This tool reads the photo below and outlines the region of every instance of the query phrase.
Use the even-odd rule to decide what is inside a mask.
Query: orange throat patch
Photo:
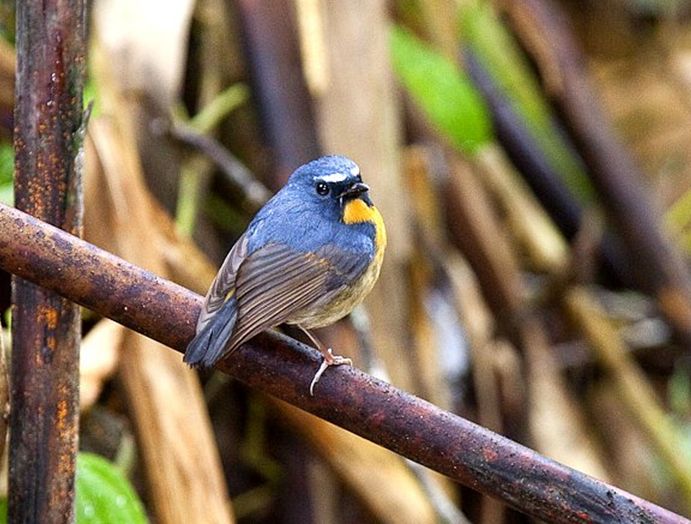
[[[375,239],[375,246],[377,257],[383,256],[383,252],[387,242],[386,231],[382,216],[374,205],[370,206],[358,197],[347,202],[344,208],[343,215],[343,221],[347,224],[363,223],[367,222],[372,223],[375,227],[376,234]]]

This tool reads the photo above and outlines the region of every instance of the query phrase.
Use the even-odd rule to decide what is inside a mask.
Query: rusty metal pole
[[[321,359],[317,351],[282,335],[267,333],[254,338],[231,356],[218,364],[218,369],[259,390],[281,399],[441,473],[484,494],[495,497],[518,510],[548,522],[603,522],[678,523],[691,522],[654,504],[546,458],[525,447],[374,378],[356,369],[345,366],[329,370],[320,381],[314,397],[309,395],[309,383]],[[158,277],[19,211],[0,205],[0,268],[33,281],[122,324],[182,352],[194,334],[196,320],[202,299],[188,290]]]
[[[80,337],[80,311],[77,305],[51,291],[16,277],[13,281],[13,343],[11,367],[11,391],[8,518],[10,522],[22,523],[37,522],[74,522],[74,480],[78,435],[78,356]],[[85,65],[85,8],[83,0],[23,0],[17,3],[17,70],[15,94],[15,198],[17,207],[76,235],[81,231],[82,202],[77,157],[81,147],[82,99]]]

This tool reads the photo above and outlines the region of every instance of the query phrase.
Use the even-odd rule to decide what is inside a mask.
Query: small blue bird
[[[350,313],[368,294],[378,278],[386,245],[386,231],[381,215],[369,197],[369,187],[362,182],[359,166],[344,156],[325,156],[303,165],[291,175],[287,183],[257,214],[227,255],[206,296],[198,321],[196,335],[185,350],[184,361],[194,367],[209,367],[236,350],[241,344],[261,332],[284,323],[296,325],[304,331],[323,355],[324,359],[310,385],[310,395],[325,370],[331,365],[351,364],[351,360],[334,354],[330,348],[325,349],[307,330],[328,325]]]

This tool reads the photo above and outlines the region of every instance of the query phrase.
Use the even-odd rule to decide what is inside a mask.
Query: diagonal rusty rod
[[[259,390],[279,398],[428,467],[480,492],[497,498],[523,512],[549,522],[633,522],[668,523],[691,522],[663,508],[548,459],[525,447],[374,378],[354,368],[342,367],[328,370],[312,398],[307,390],[320,358],[316,351],[283,335],[267,333],[257,337],[219,365],[218,369]],[[181,352],[193,335],[201,297],[175,284],[162,279],[94,246],[14,209],[0,205],[0,268],[55,291],[78,303]]]

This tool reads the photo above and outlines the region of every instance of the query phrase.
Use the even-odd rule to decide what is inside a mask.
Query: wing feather
[[[298,266],[296,267],[283,268],[277,267],[271,272],[269,272],[263,281],[257,278],[250,282],[244,282],[238,289],[238,296],[243,297],[252,294],[263,294],[267,289],[277,293],[286,286],[291,287],[294,278],[300,278],[306,279],[315,277],[320,273],[318,268],[312,269]]]
[[[355,253],[343,251],[331,246],[317,253],[308,253],[295,250],[286,245],[274,243],[259,249],[246,258],[237,271],[235,283],[238,312],[237,322],[228,347],[231,352],[245,341],[258,333],[287,321],[296,313],[338,293],[346,283],[353,281],[363,272],[370,260]]]
[[[245,341],[262,332],[271,327],[281,324],[290,317],[293,312],[308,306],[314,299],[313,292],[320,290],[320,283],[314,285],[309,288],[304,290],[300,296],[296,297],[290,292],[285,293],[286,300],[281,297],[270,306],[265,308],[255,308],[248,314],[242,317],[233,335],[229,350],[232,351]]]
[[[248,247],[248,238],[246,234],[243,234],[234,245],[226,257],[208,291],[204,301],[200,315],[198,319],[196,332],[199,333],[210,320],[217,311],[219,311],[228,298],[229,293],[234,292],[237,271],[247,257]]]
[[[263,296],[259,299],[252,302],[242,310],[243,317],[247,319],[245,322],[250,322],[254,315],[261,316],[273,316],[270,312],[279,310],[284,306],[292,305],[295,311],[304,306],[302,300],[306,300],[314,292],[322,288],[323,282],[318,279],[313,279],[312,281],[298,289],[294,289],[291,287],[285,287],[280,293],[273,293],[269,296]]]

